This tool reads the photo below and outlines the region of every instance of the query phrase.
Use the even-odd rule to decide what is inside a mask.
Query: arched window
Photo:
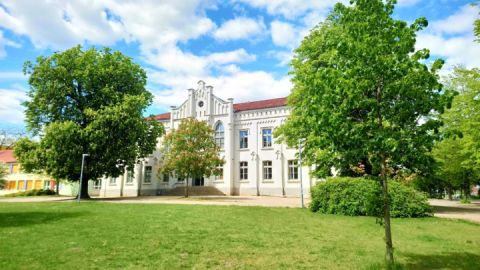
[[[220,122],[218,122],[215,128],[215,141],[218,147],[223,148],[224,148],[224,127],[222,123]]]

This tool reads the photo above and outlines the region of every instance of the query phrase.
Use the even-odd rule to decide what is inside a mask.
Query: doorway
[[[193,178],[192,181],[192,186],[204,186],[204,177],[195,177],[197,178]]]

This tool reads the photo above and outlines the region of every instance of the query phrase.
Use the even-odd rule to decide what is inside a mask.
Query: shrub
[[[36,196],[55,195],[56,193],[56,192],[52,190],[46,189],[47,190],[39,189],[32,189],[34,190],[30,190],[14,193],[3,195],[6,197],[12,197],[31,196]]]
[[[363,178],[334,177],[318,183],[311,191],[311,199],[310,209],[315,212],[330,214],[339,214],[353,216],[382,216],[382,195],[381,186],[377,181]],[[416,191],[412,188],[395,181],[389,181],[389,194],[391,202],[390,207],[392,217],[419,217],[430,216],[432,213],[432,208],[428,203],[427,198],[424,194]]]

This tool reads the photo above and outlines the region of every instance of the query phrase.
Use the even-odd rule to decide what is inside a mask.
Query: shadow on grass
[[[29,226],[38,224],[42,224],[59,221],[59,220],[78,217],[86,214],[82,212],[8,212],[6,213],[0,213],[0,228],[13,227],[25,226]]]
[[[476,254],[467,252],[449,252],[451,253],[434,254],[430,255],[407,253],[402,256],[407,258],[406,259],[407,262],[403,265],[405,269],[456,269],[460,270],[475,269],[477,270],[480,269],[480,254]]]

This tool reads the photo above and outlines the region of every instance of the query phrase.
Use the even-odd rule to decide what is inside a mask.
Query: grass
[[[313,269],[383,269],[384,248],[382,227],[375,223],[375,219],[367,217],[351,217],[316,214],[303,209],[221,206],[142,204],[118,204],[91,202],[78,203],[65,202],[61,203],[0,203],[0,269],[188,269]],[[461,221],[455,221],[436,218],[417,219],[393,219],[393,234],[395,253],[399,268],[410,269],[480,269],[480,225]]]

